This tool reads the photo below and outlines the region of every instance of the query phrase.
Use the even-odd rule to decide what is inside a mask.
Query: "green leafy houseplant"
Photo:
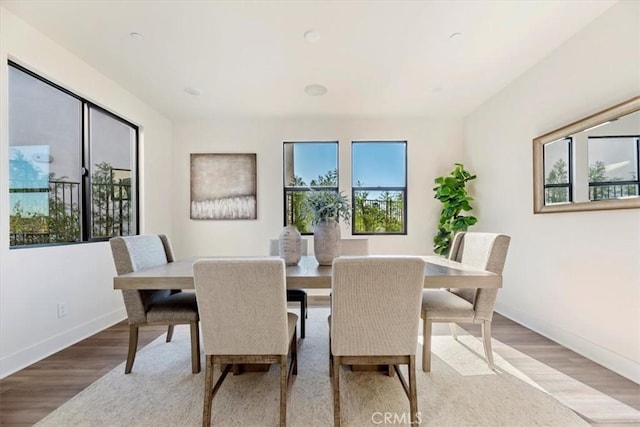
[[[437,186],[433,188],[435,194],[435,198],[442,202],[443,206],[440,215],[437,233],[434,238],[434,252],[441,255],[447,255],[449,251],[453,237],[457,231],[465,231],[471,226],[477,223],[477,218],[473,216],[463,214],[473,209],[469,203],[474,199],[467,195],[466,183],[471,180],[475,179],[477,175],[472,175],[469,171],[465,170],[463,165],[459,163],[455,163],[455,169],[451,172],[449,176],[444,176],[434,179]]]
[[[311,190],[305,193],[305,199],[302,205],[302,209],[305,216],[310,216],[314,225],[325,219],[333,218],[338,222],[341,218],[345,223],[349,224],[351,216],[351,207],[348,197],[341,192],[325,190]]]

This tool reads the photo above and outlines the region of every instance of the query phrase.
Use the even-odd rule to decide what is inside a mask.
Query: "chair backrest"
[[[274,256],[278,256],[279,254],[279,239],[270,239],[269,255]],[[308,239],[301,238],[301,255],[304,256],[308,255]]]
[[[455,235],[449,255],[449,259],[498,274],[502,274],[505,263],[511,237],[503,234],[475,232],[460,232]],[[472,303],[474,307],[476,319],[483,320],[491,320],[497,295],[498,289],[481,289],[450,289],[450,291]]]
[[[194,263],[194,280],[202,331],[204,350],[206,355],[286,355],[288,351],[288,326],[286,306],[286,284],[284,259],[266,258],[255,258],[200,259]]]
[[[363,256],[369,254],[369,239],[363,238],[358,238],[354,239],[340,239],[341,251],[340,249],[341,256]]]
[[[372,355],[415,355],[416,350],[422,291],[424,286],[425,262],[420,257],[391,257],[376,256],[362,257],[336,258],[333,263],[331,311],[331,348],[334,355],[349,355],[353,356]]]
[[[170,243],[166,235],[162,234],[155,235],[142,235],[110,238],[110,244],[117,274],[121,275],[156,266],[162,265],[174,261],[174,254]],[[172,290],[148,290],[144,291],[132,290],[122,290],[127,315],[130,324],[140,324],[146,322],[146,313],[150,304],[171,294]]]

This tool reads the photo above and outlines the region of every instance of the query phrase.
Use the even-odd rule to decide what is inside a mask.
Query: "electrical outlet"
[[[64,317],[68,315],[68,307],[66,303],[58,303],[57,308],[57,312],[58,318]]]

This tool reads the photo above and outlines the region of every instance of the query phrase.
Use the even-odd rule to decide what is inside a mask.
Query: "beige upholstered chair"
[[[305,321],[307,317],[307,293],[302,289],[287,289],[287,301],[300,303],[300,311],[301,309],[300,320],[301,325],[300,332],[300,338],[305,338]],[[270,239],[270,255],[275,256],[279,255],[279,239]],[[301,255],[304,256],[308,255],[308,239],[301,239]]]
[[[409,399],[411,419],[414,424],[417,420],[417,398],[415,370],[415,361],[422,289],[424,284],[425,261],[418,257],[354,257],[335,259],[333,263],[331,315],[330,320],[330,370],[333,379],[334,425],[340,426],[340,402],[339,383],[340,365],[346,364],[361,365],[393,365]],[[408,386],[396,365],[408,364],[409,382]]]
[[[194,279],[202,326],[204,352],[206,356],[204,405],[203,410],[203,426],[210,426],[213,399],[233,364],[276,363],[280,364],[280,426],[286,425],[287,384],[290,376],[297,374],[297,351],[296,331],[297,315],[286,312],[286,284],[284,260],[273,258],[203,259],[194,262]],[[226,365],[214,387],[213,380],[214,364]],[[292,355],[291,365],[287,370],[287,362],[289,351]]]
[[[341,256],[361,256],[369,254],[369,240],[365,238],[355,238],[353,239],[341,239],[340,243],[341,247]]]
[[[125,369],[125,375],[131,372],[137,350],[138,330],[139,326],[164,324],[168,325],[167,342],[171,341],[174,324],[189,324],[191,332],[192,373],[200,373],[199,321],[195,293],[183,292],[179,290],[122,290],[124,301],[129,323],[129,343],[128,354]],[[134,272],[143,269],[163,265],[174,261],[173,251],[168,239],[164,234],[158,235],[143,235],[111,238],[110,243],[116,270],[118,275]]]
[[[491,343],[491,322],[498,289],[479,289],[459,289],[427,290],[423,291],[421,315],[424,329],[422,370],[426,372],[430,372],[431,358],[431,333],[432,323],[439,322],[445,322],[450,323],[453,336],[457,340],[455,323],[473,323],[482,325],[482,333],[485,353],[488,365],[493,370],[494,364]],[[502,274],[511,237],[502,234],[471,232],[460,232],[454,238],[449,255],[449,259],[498,274]]]

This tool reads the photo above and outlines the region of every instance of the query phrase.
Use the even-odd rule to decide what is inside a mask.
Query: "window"
[[[352,234],[407,234],[406,220],[407,204],[407,168],[406,141],[352,142],[352,199],[353,207]]]
[[[545,179],[544,183],[545,205],[560,203],[567,203],[572,201],[571,168],[571,152],[572,138],[568,137],[544,145],[544,173]]]
[[[104,239],[116,235],[137,234],[137,209],[136,166],[138,131],[136,127],[72,93],[49,82],[16,64],[9,62],[9,159],[10,247],[70,243]]]
[[[640,187],[639,170],[640,137],[634,136],[597,136],[588,138],[589,180],[589,201],[617,199],[627,197],[638,196]]]
[[[309,217],[305,216],[301,209],[306,193],[310,189],[317,189],[338,191],[338,141],[330,142],[284,142],[283,146],[284,176],[284,225],[295,225],[301,234],[312,234],[313,226]]]

